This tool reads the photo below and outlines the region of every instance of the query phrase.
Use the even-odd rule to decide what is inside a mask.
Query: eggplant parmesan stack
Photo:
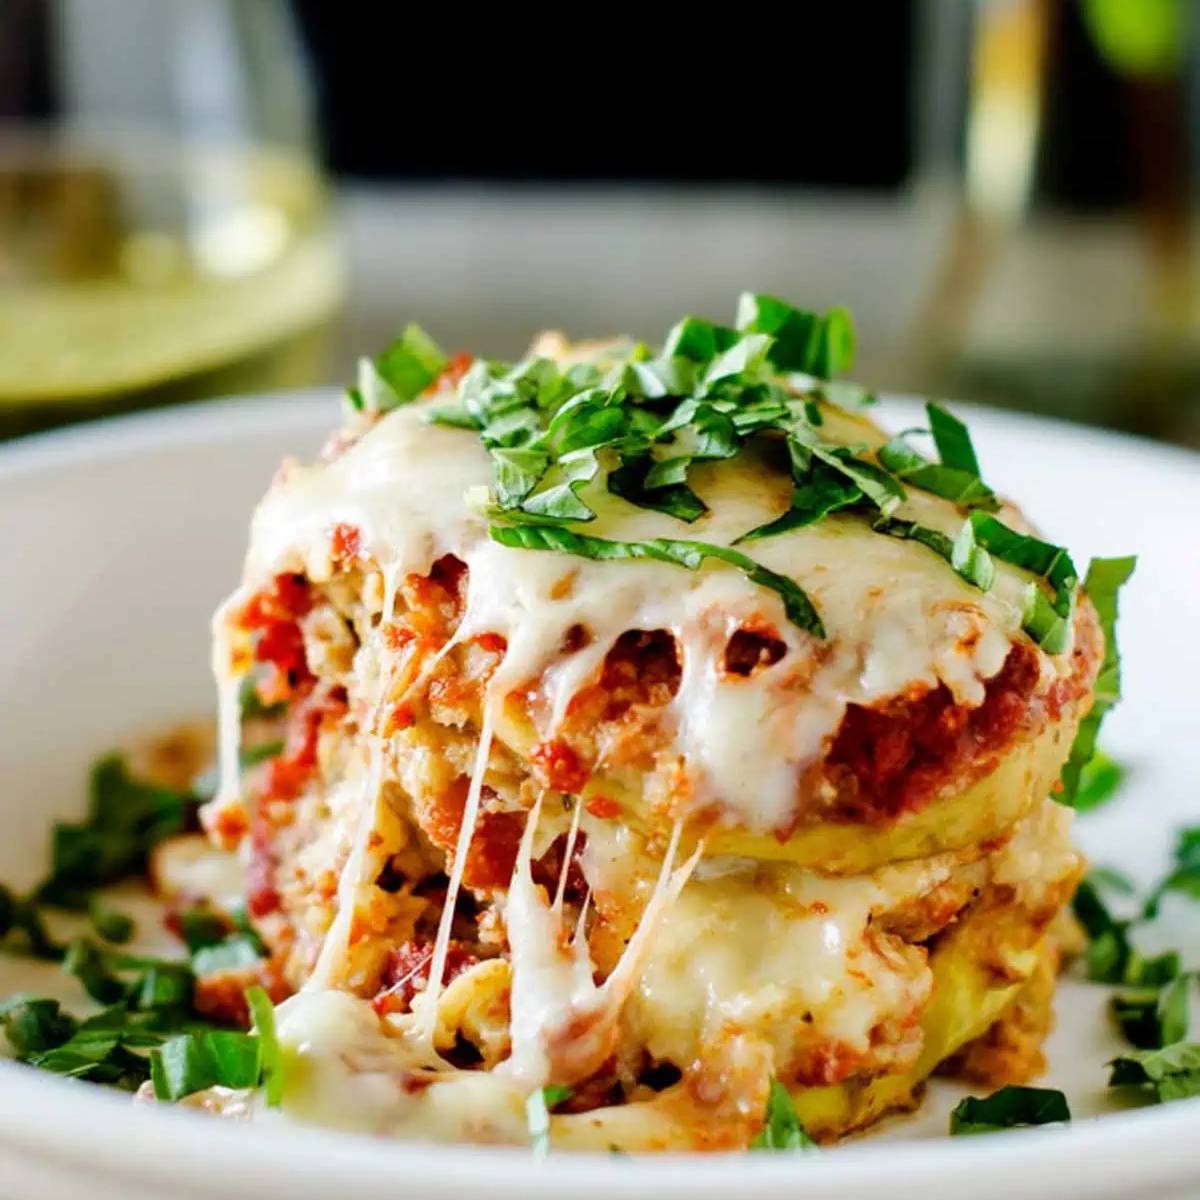
[[[246,862],[247,908],[270,950],[288,1078],[282,1106],[294,1118],[408,1137],[526,1143],[534,1130],[556,1148],[729,1149],[751,1145],[781,1084],[810,1136],[828,1140],[914,1102],[924,1079],[941,1066],[997,1085],[1037,1074],[1057,967],[1056,923],[1080,873],[1068,809],[1051,797],[1072,783],[1095,738],[1094,685],[1105,661],[1112,572],[1099,560],[1084,587],[1066,550],[1045,541],[985,483],[966,427],[932,404],[928,429],[889,439],[862,412],[873,397],[831,376],[849,364],[853,333],[841,309],[819,317],[764,296],[743,296],[735,328],[687,317],[657,351],[623,340],[573,346],[547,334],[518,365],[443,356],[416,327],[362,370],[342,428],[313,466],[287,460],[255,514],[243,584],[215,617],[215,664],[221,690],[222,789],[205,814],[211,836]],[[238,771],[239,694],[251,680],[260,704],[285,706],[286,748],[273,761]]]

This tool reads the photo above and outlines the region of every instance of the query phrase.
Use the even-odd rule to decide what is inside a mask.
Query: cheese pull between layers
[[[807,1129],[820,1137],[834,1136],[906,1103],[935,1066],[984,1032],[1012,1003],[1053,949],[1045,930],[1072,887],[1081,863],[1069,844],[1071,814],[1048,801],[980,865],[980,895],[927,946],[872,947],[870,920],[934,892],[959,869],[951,856],[894,867],[855,879],[831,880],[793,867],[770,866],[766,886],[753,863],[711,859],[691,879],[678,878],[678,894],[655,919],[622,1024],[635,1043],[683,1061],[684,1079],[657,1095],[649,1091],[625,1104],[551,1118],[551,1138],[555,1145],[599,1149],[717,1148],[743,1146],[758,1128],[770,1076],[789,1077],[783,1025],[805,1030],[804,1010],[826,1042],[843,1045],[892,1012],[913,1032],[903,1057],[824,1086],[788,1085]],[[429,1057],[410,1015],[381,1022],[365,1001],[337,991],[302,992],[279,1007],[278,1028],[287,1063],[284,1114],[300,1121],[411,1139],[522,1143],[528,1139],[524,1099],[550,1077],[520,1049],[493,1071],[455,1071]],[[527,985],[511,987],[511,1029],[542,1030],[565,1052],[569,1029],[576,1027],[581,1046],[593,1040],[594,1024],[572,1020],[592,1008],[590,973],[560,980],[549,966],[561,949],[557,933],[530,919],[510,967],[514,976],[533,970]],[[504,964],[498,961],[461,976],[440,1002],[454,1021],[442,1034],[448,1045],[476,1007],[487,1008]],[[625,856],[607,858],[617,848],[594,855],[587,869],[602,891],[635,888]],[[663,875],[649,895],[660,895]]]

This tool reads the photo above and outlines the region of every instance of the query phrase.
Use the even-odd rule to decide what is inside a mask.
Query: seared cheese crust
[[[749,546],[758,563],[799,583],[822,614],[824,639],[791,623],[778,596],[718,562],[694,572],[656,561],[602,561],[509,548],[489,539],[486,520],[468,500],[491,483],[491,464],[473,433],[426,423],[436,395],[381,417],[356,417],[318,464],[286,463],[255,514],[243,585],[215,618],[216,667],[222,683],[223,790],[205,816],[212,837],[247,855],[250,909],[293,996],[281,1009],[280,1034],[299,1064],[285,1106],[300,1119],[445,1140],[525,1141],[524,1099],[549,1083],[573,1089],[550,1129],[557,1145],[644,1149],[744,1146],[758,1131],[771,1077],[782,1080],[812,1135],[828,1139],[912,1101],[921,1082],[943,1060],[1007,1062],[1014,1077],[1037,1055],[1034,1035],[1008,1056],[965,1050],[1025,1001],[1019,1029],[1037,1028],[1027,989],[1056,953],[1048,928],[1079,874],[1066,811],[1047,800],[1090,699],[1104,644],[1090,603],[1080,600],[1066,651],[1049,656],[1021,630],[1028,573],[1000,561],[990,590],[975,590],[924,545],[882,536],[859,514],[839,514]],[[626,541],[685,536],[724,546],[787,509],[791,485],[767,469],[768,441],[728,461],[695,467],[690,479],[709,511],[691,526],[607,495],[588,534]],[[238,779],[239,679],[254,669],[265,700],[288,700],[285,754]],[[955,504],[912,488],[894,515],[955,536],[964,518]],[[885,436],[865,418],[822,404],[822,437],[875,450]],[[1027,529],[1015,508],[1003,507],[1006,524]]]

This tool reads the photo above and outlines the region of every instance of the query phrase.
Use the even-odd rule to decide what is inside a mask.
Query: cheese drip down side
[[[490,541],[484,519],[469,508],[466,494],[492,484],[488,456],[472,432],[426,424],[423,403],[389,413],[334,462],[286,468],[255,512],[245,583],[252,588],[279,572],[300,572],[319,584],[334,573],[330,534],[339,523],[358,529],[362,556],[388,574],[425,574],[443,555],[454,555],[469,567],[467,610],[457,641],[485,632],[504,636],[508,648],[491,684],[491,703],[512,688],[536,686],[541,694],[539,736],[551,737],[572,696],[599,668],[608,649],[628,630],[669,630],[682,656],[683,680],[666,722],[688,767],[694,803],[715,806],[727,821],[759,833],[786,826],[796,810],[799,779],[836,730],[847,704],[870,704],[920,685],[946,684],[958,702],[977,705],[1019,633],[1027,572],[997,562],[996,582],[987,594],[973,589],[926,547],[876,534],[862,516],[844,514],[744,547],[761,564],[800,583],[821,614],[828,636],[818,640],[789,622],[778,597],[724,564],[709,564],[694,572],[659,562],[598,562],[564,554],[511,549]],[[626,503],[600,489],[589,496],[598,516],[580,530],[610,539],[686,538],[726,545],[787,508],[791,481],[762,461],[769,449],[752,445],[735,460],[695,467],[690,479],[710,510],[691,525]],[[721,669],[728,637],[739,624],[772,629],[787,651],[778,662],[744,679]],[[964,517],[950,502],[912,491],[896,513],[954,536]],[[832,410],[822,435],[878,444],[882,437],[871,425]],[[567,632],[578,625],[591,636],[579,662],[563,649]],[[1062,668],[1043,654],[1046,674]]]

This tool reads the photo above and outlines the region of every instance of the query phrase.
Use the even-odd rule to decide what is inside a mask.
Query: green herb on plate
[[[1200,1043],[1178,1042],[1161,1048],[1131,1051],[1112,1060],[1109,1083],[1110,1087],[1135,1087],[1151,1095],[1160,1103],[1200,1095]]]
[[[1024,1086],[1006,1086],[984,1098],[966,1097],[952,1110],[950,1118],[950,1133],[954,1136],[992,1132],[1020,1127],[1065,1123],[1071,1119],[1068,1103],[1063,1093],[1059,1090]]]

